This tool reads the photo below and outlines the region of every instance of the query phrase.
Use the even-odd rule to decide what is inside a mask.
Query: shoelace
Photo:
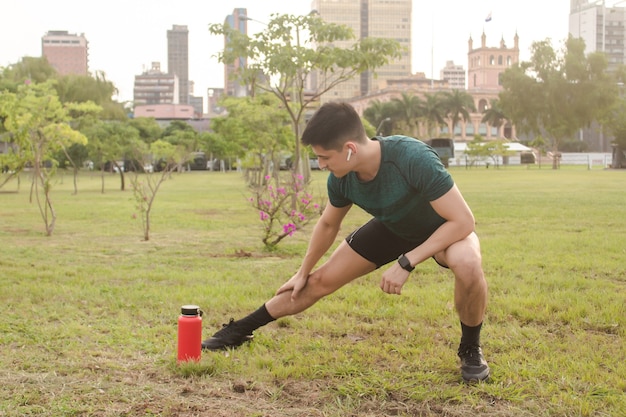
[[[459,356],[463,358],[466,364],[473,366],[479,366],[481,363],[479,350],[479,346],[469,345],[464,345],[459,350]]]
[[[234,318],[231,318],[229,322],[224,324],[222,324],[222,328],[218,333],[221,335],[226,335],[234,331],[236,327],[235,325],[234,327],[234,322],[235,322]]]

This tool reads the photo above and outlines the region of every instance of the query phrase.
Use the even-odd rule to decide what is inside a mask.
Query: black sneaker
[[[490,369],[483,355],[481,347],[475,344],[461,344],[458,351],[458,355],[461,360],[461,375],[465,383],[485,381],[490,377]]]
[[[232,317],[228,324],[222,324],[223,328],[217,332],[210,338],[202,342],[202,349],[211,350],[219,350],[237,347],[248,341],[253,340],[253,335],[249,333],[240,331],[241,330]]]

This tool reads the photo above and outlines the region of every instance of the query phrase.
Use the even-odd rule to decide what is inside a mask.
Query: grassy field
[[[451,172],[475,214],[490,291],[490,303],[483,333],[483,349],[493,371],[489,384],[461,385],[456,354],[460,331],[452,300],[453,278],[430,260],[417,268],[399,297],[385,295],[378,287],[380,272],[372,273],[323,300],[299,316],[284,318],[259,330],[252,343],[230,352],[204,353],[200,363],[176,365],[177,318],[182,304],[199,304],[204,311],[204,336],[210,335],[231,317],[238,318],[260,306],[298,267],[308,239],[308,232],[296,234],[271,254],[262,250],[259,216],[246,204],[247,191],[240,174],[201,172],[178,174],[164,184],[154,207],[151,241],[143,242],[141,226],[134,217],[134,199],[131,191],[119,191],[119,176],[106,176],[106,193],[101,194],[99,174],[84,173],[79,179],[79,194],[73,195],[71,176],[60,177],[52,192],[58,216],[55,234],[47,238],[36,205],[29,203],[29,179],[24,175],[19,193],[11,185],[0,192],[0,303],[0,416],[327,416],[626,416],[626,171],[564,167],[560,170],[509,167],[498,170],[452,168]],[[354,209],[344,224],[342,236],[367,219],[366,214]],[[323,195],[325,173],[315,172],[314,190]]]

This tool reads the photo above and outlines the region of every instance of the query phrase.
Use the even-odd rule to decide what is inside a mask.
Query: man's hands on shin
[[[296,299],[301,290],[306,286],[308,279],[308,275],[304,276],[299,272],[293,276],[276,291],[276,295],[286,292],[291,291],[291,297],[292,301]]]

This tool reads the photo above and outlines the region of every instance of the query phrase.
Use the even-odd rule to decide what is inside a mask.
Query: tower
[[[237,70],[247,67],[247,58],[243,57],[239,57],[233,62],[225,63],[224,70],[224,89],[226,95],[240,97],[247,95],[246,86],[241,84],[237,80]],[[247,34],[247,23],[248,19],[247,14],[247,9],[243,8],[236,8],[231,15],[228,15],[225,20],[224,24],[240,32],[245,35]],[[224,48],[228,48],[228,40],[225,36],[224,43]]]
[[[46,57],[51,66],[55,68],[60,75],[68,75],[72,74],[79,75],[88,75],[88,42],[84,35],[69,34],[68,31],[48,31],[42,38],[42,56]]]
[[[395,79],[411,76],[411,26],[412,0],[312,0],[312,9],[316,10],[321,18],[328,23],[342,24],[351,28],[357,39],[363,39],[369,37],[393,39],[397,39],[404,49],[401,57],[382,67],[376,69],[376,77],[369,71],[363,73],[351,80],[340,84],[322,97],[322,101],[345,99],[366,95],[383,87],[387,79]],[[349,47],[353,41],[337,43],[336,46]]]
[[[168,74],[177,76],[179,83],[179,97],[178,102],[181,104],[189,104],[189,97],[190,93],[189,84],[189,64],[188,41],[188,29],[186,25],[173,25],[172,29],[167,31],[168,57]]]

